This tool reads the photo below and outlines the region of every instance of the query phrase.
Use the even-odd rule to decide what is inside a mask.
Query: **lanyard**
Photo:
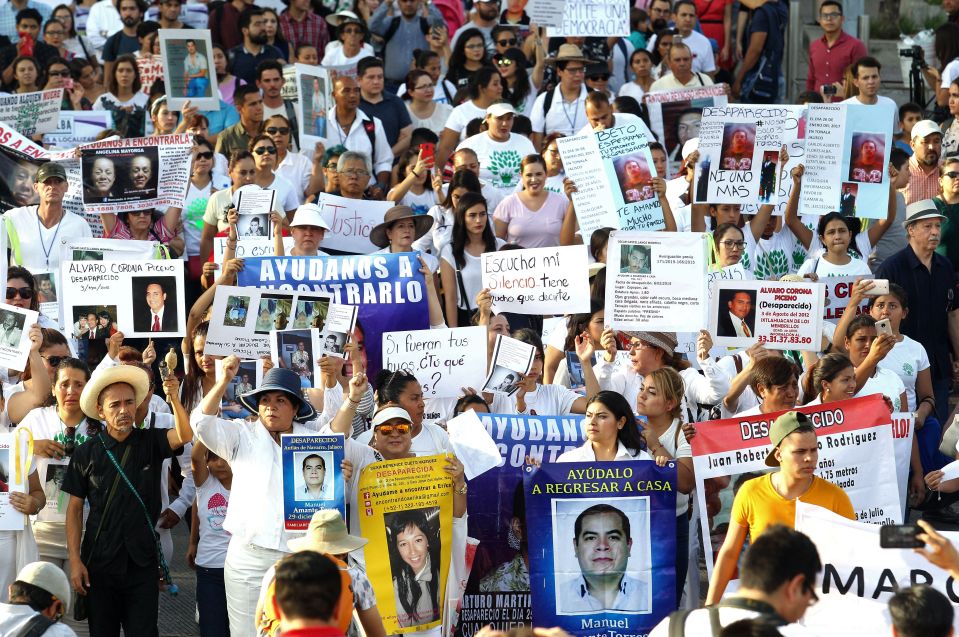
[[[578,111],[577,106],[579,97],[575,98],[573,102],[573,116],[571,120],[566,101],[563,99],[561,91],[557,91],[561,100],[562,109],[566,119],[570,126],[573,135],[577,133],[576,123],[578,116]]]
[[[36,215],[38,231],[38,238],[45,256],[46,263],[46,267],[49,268],[49,257],[54,247],[56,239],[58,235],[59,229],[63,219],[63,215],[61,212],[61,216],[56,225],[56,229],[50,244],[49,248],[45,245],[42,235],[42,231],[39,213],[39,206]]]

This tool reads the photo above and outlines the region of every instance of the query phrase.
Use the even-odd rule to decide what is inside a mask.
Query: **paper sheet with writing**
[[[764,281],[716,281],[714,285],[709,314],[709,329],[717,346],[746,347],[758,342],[771,349],[819,351],[821,345],[824,289],[821,283],[768,282]]]
[[[552,27],[547,30],[549,37],[620,37],[629,35],[629,4],[617,0],[575,0],[566,2],[561,25],[557,27]]]
[[[533,346],[507,336],[498,335],[496,340],[487,378],[481,391],[485,392],[511,395],[517,391],[519,384],[532,368],[536,351]]]
[[[383,333],[383,345],[384,367],[392,371],[402,369],[414,375],[420,383],[425,397],[459,397],[463,387],[478,388],[485,378],[487,359],[487,332],[483,325],[448,329],[433,329]]]
[[[57,129],[60,110],[62,104],[63,88],[53,89],[29,93],[9,94],[0,98],[0,120],[7,123],[24,136],[32,137],[37,134],[50,133]]]
[[[540,248],[483,253],[481,257],[482,287],[489,289],[492,297],[492,309],[495,313],[508,312],[538,315],[588,312],[590,308],[587,252],[584,245]]]
[[[393,202],[350,199],[326,193],[321,193],[318,203],[322,211],[323,218],[330,225],[321,244],[321,248],[330,248],[350,253],[368,254],[380,249],[369,241],[369,237],[373,228],[383,222],[386,211],[393,207]]]

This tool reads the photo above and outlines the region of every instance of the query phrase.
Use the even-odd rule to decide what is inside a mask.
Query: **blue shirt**
[[[21,10],[13,6],[12,2],[9,0],[0,5],[0,34],[9,38],[12,43],[16,43],[19,39],[19,35],[16,29],[16,14]],[[51,7],[45,3],[28,0],[24,8],[31,8],[39,11],[45,24],[51,14]]]
[[[412,124],[408,109],[402,99],[388,92],[383,92],[381,102],[373,103],[361,98],[359,108],[371,118],[377,117],[382,121],[387,139],[390,146],[395,145],[401,129]]]
[[[209,133],[216,134],[239,122],[239,116],[237,110],[231,105],[221,99],[219,102],[220,110],[210,111],[202,111],[199,113],[206,117],[209,123]]]
[[[283,63],[283,57],[281,51],[274,47],[269,45],[264,45],[259,54],[254,55],[245,49],[242,44],[229,50],[228,55],[232,64],[233,74],[248,83],[254,83],[256,75],[256,68],[260,62],[279,59]]]

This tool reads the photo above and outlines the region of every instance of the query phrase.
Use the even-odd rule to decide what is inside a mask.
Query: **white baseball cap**
[[[486,116],[501,117],[507,114],[517,114],[516,109],[510,104],[506,102],[498,102],[487,107],[486,112]]]
[[[941,135],[943,130],[932,120],[921,120],[914,125],[911,132],[912,139],[918,138],[924,138],[929,135],[937,133]]]
[[[321,209],[317,204],[307,203],[299,206],[296,210],[292,221],[290,227],[307,226],[313,226],[328,230],[331,228],[323,218]]]
[[[22,568],[16,576],[16,580],[35,586],[51,594],[63,604],[63,611],[65,615],[69,612],[71,596],[71,587],[66,575],[60,568],[50,563],[38,561],[28,564]]]

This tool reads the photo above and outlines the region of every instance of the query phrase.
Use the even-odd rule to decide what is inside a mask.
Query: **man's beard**
[[[258,45],[265,45],[268,41],[268,37],[266,33],[261,33],[253,36],[252,33],[249,37],[251,42]]]
[[[126,27],[130,27],[135,26],[139,22],[139,18],[129,16],[122,18],[122,22]]]

